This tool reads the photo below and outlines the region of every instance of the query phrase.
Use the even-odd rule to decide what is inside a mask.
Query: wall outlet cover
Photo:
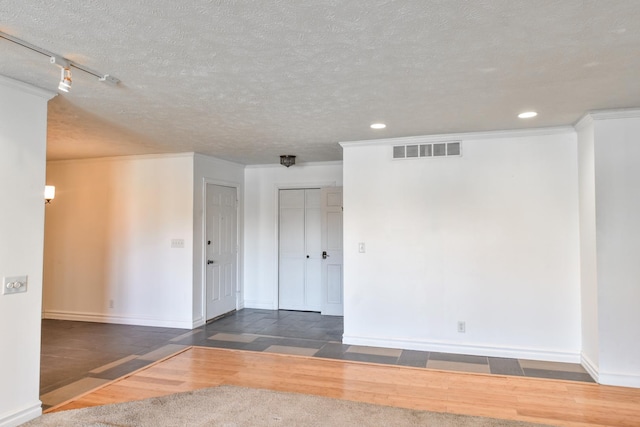
[[[22,293],[27,292],[28,276],[24,275],[25,276],[7,276],[3,278],[2,287],[2,295],[11,294]]]

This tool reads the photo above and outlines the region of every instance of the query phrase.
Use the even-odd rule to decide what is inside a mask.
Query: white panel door
[[[280,190],[279,195],[279,309],[314,311],[320,311],[321,303],[321,196],[320,189],[297,189],[293,190]]]
[[[343,316],[343,229],[342,187],[330,187],[322,189],[321,197],[322,251],[321,298],[322,315],[330,315]]]
[[[206,191],[206,245],[205,258],[206,272],[206,303],[207,321],[236,309],[237,269],[237,197],[235,188],[211,184],[207,184]]]

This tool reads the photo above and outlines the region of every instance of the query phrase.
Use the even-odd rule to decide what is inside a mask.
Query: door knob
[[[322,258],[325,259],[328,257],[329,257],[329,256],[326,251],[323,251],[322,254]]]
[[[215,262],[212,260],[207,260],[207,264],[210,265],[208,264],[212,264]]]

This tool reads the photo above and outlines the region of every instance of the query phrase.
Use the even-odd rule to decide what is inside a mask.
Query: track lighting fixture
[[[71,76],[71,72],[69,68],[61,68],[61,79],[59,84],[58,89],[65,92],[69,92],[71,88],[72,81]]]
[[[16,44],[24,47],[30,50],[49,57],[50,59],[50,63],[58,66],[62,69],[61,74],[61,78],[58,89],[67,93],[71,87],[71,67],[75,68],[86,73],[97,77],[99,81],[110,83],[116,86],[120,81],[120,80],[108,74],[99,72],[77,63],[64,58],[43,48],[37,46],[1,31],[0,32],[0,38],[5,39]]]

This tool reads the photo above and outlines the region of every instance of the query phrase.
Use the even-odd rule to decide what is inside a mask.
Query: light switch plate
[[[185,243],[184,239],[171,239],[171,248],[184,248],[185,244]]]
[[[9,294],[22,293],[27,292],[27,275],[23,276],[9,276],[3,278],[2,294]]]

